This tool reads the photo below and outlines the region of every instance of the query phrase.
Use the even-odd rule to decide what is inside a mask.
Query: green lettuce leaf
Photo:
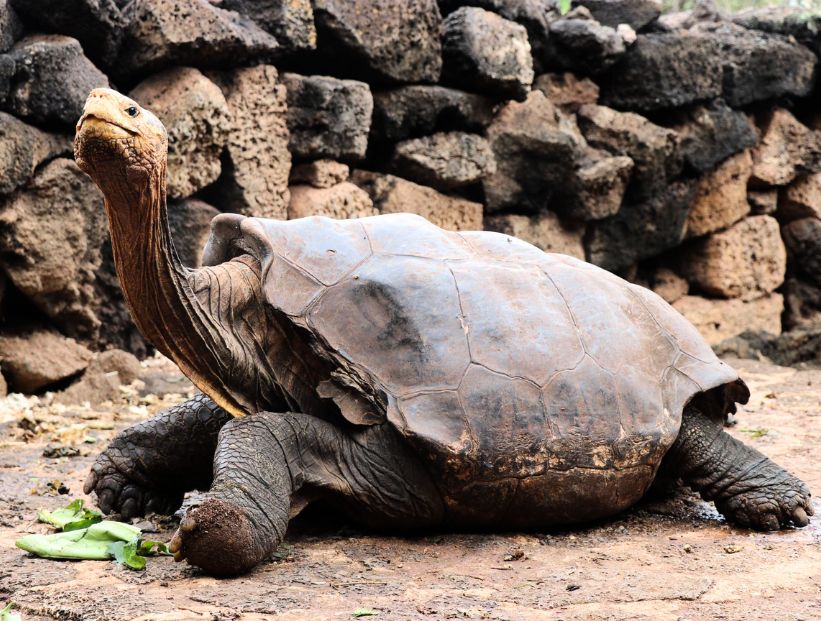
[[[38,520],[45,523],[48,523],[64,531],[70,531],[85,528],[101,521],[102,517],[99,512],[89,509],[83,507],[84,501],[81,499],[76,499],[65,507],[50,512],[45,510],[38,511]]]

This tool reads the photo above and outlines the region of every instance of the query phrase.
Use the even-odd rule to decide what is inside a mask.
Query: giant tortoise
[[[806,484],[723,431],[724,418],[750,395],[734,369],[719,361],[694,328],[654,293],[577,259],[545,252],[513,237],[489,232],[449,232],[416,215],[398,214],[343,221],[318,217],[284,221],[225,214],[215,217],[201,269],[184,268],[175,252],[166,219],[166,134],[160,120],[133,100],[106,88],[92,91],[76,129],[75,160],[103,191],[117,269],[126,301],[140,331],[190,378],[203,394],[121,433],[97,459],[85,485],[105,513],[116,511],[124,518],[177,509],[189,489],[209,489],[204,501],[188,510],[170,544],[177,557],[221,576],[246,571],[268,557],[282,540],[290,517],[318,498],[335,504],[360,522],[379,529],[461,528],[540,528],[581,523],[616,514],[639,501],[660,473],[679,478],[717,506],[729,522],[764,530],[806,525],[813,510]]]

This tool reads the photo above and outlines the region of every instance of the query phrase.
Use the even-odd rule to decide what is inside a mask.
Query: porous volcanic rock
[[[704,238],[685,250],[680,259],[680,271],[691,283],[702,291],[714,296],[751,300],[773,291],[783,283],[786,271],[786,250],[780,234],[778,222],[770,216],[751,216],[727,229]]]
[[[786,329],[791,329],[815,325],[821,325],[821,286],[817,286],[806,279],[790,275],[786,280],[783,288],[786,308],[784,316],[784,325]]]
[[[8,98],[11,88],[11,81],[15,72],[15,63],[9,55],[0,54],[0,105],[4,104]]]
[[[661,13],[662,6],[658,0],[572,0],[571,7],[582,6],[589,10],[595,20],[603,25],[615,28],[620,24],[626,24],[637,31],[655,20]]]
[[[605,152],[594,149],[587,149],[581,164],[566,182],[566,186],[557,192],[556,200],[554,206],[557,211],[569,217],[584,221],[601,219],[615,214],[619,211],[634,165],[633,159],[626,156],[612,156]]]
[[[622,36],[613,28],[603,25],[592,19],[581,18],[568,15],[551,23],[549,29],[550,35],[542,62],[543,66],[552,70],[566,70],[583,75],[597,75],[619,61],[625,54],[625,45]]]
[[[821,168],[821,133],[812,130],[801,123],[787,110],[776,107],[768,113],[761,124],[762,136],[759,144],[753,151],[753,167],[752,182],[759,186],[779,186],[788,184],[801,172],[818,172]]]
[[[483,130],[492,121],[494,104],[493,100],[480,95],[436,85],[409,85],[386,91],[373,93],[374,105],[371,132],[371,140],[382,141],[397,141],[427,135],[446,129],[477,132]]]
[[[4,376],[3,376],[2,372],[0,372],[0,398],[7,396],[8,392],[8,386]],[[3,369],[0,366],[0,371]]]
[[[86,55],[102,67],[110,67],[117,57],[124,30],[127,25],[119,6],[115,0],[10,0],[11,4],[26,21],[36,26],[38,30],[46,32],[55,32],[75,38],[80,42]],[[2,0],[1,5],[7,0]]]
[[[782,189],[778,198],[779,217],[789,220],[810,217],[821,219],[821,173],[812,173],[797,177],[790,185]]]
[[[25,190],[18,193],[0,211],[0,253],[3,257],[3,268],[16,288],[32,301],[68,335],[88,340],[96,339],[100,322],[91,307],[95,299],[94,283],[101,260],[100,249],[107,234],[106,219],[101,195],[90,179],[80,171],[73,160],[60,158],[52,161],[39,170]]]
[[[710,170],[728,157],[755,145],[758,140],[756,129],[745,113],[731,109],[723,100],[719,99],[706,104],[693,107],[684,113],[681,120],[672,127],[679,135],[680,149],[685,162],[690,168],[700,173]]]
[[[496,171],[496,162],[489,144],[484,138],[475,134],[460,132],[443,132],[429,136],[407,140],[396,145],[391,168],[405,178],[445,191],[474,183]]]
[[[71,153],[71,142],[66,136],[44,132],[19,120],[11,115],[0,112],[0,195],[8,194],[27,183],[36,169],[42,162],[58,155]]]
[[[220,155],[227,141],[230,115],[225,97],[219,87],[195,68],[181,67],[167,70],[152,76],[141,83],[129,95],[142,105],[151,110],[162,120],[168,133],[168,195],[173,198],[186,198],[219,178],[221,170]]]
[[[169,226],[174,246],[183,264],[191,268],[201,267],[202,253],[210,234],[210,224],[212,219],[220,213],[216,208],[200,200],[194,199],[186,199],[182,201],[170,203],[168,207]]]
[[[720,96],[722,89],[722,69],[719,44],[715,39],[707,35],[684,32],[676,33],[656,33],[639,35],[635,43],[629,47],[622,60],[603,75],[599,82],[602,102],[615,108],[644,111],[675,107]]]
[[[290,182],[293,184],[306,184],[316,188],[328,188],[348,180],[350,174],[350,170],[348,166],[342,163],[331,160],[315,160],[317,161],[300,164],[291,169]]]
[[[623,113],[604,106],[594,105],[585,105],[578,110],[578,122],[581,130],[589,144],[593,147],[605,150],[615,155],[625,155],[631,158],[635,165],[627,192],[631,200],[641,200],[655,196],[662,192],[671,180],[677,177],[683,166],[676,132],[654,124],[647,119],[635,113]]]
[[[280,51],[291,54],[316,48],[317,37],[311,0],[222,0],[220,7],[236,12],[251,19],[263,29],[273,35],[280,46]]]
[[[352,183],[345,181],[327,188],[317,188],[306,185],[291,186],[291,199],[288,211],[288,218],[292,219],[318,215],[341,219],[356,218],[378,215],[369,194]]]
[[[687,295],[674,302],[672,306],[697,328],[709,345],[716,345],[728,338],[734,337],[748,330],[766,332],[773,335],[780,335],[782,330],[781,317],[784,307],[783,295],[777,293],[771,293],[750,301],[738,299],[710,299],[698,296]]]
[[[797,271],[816,285],[821,287],[821,220],[811,217],[792,221],[784,226],[782,230],[785,243],[790,256],[791,264]]]
[[[287,89],[287,123],[290,134],[289,148],[296,158],[316,159],[325,158],[348,160],[356,160],[365,156],[373,106],[373,100],[368,84],[351,80],[344,80],[323,76],[305,76],[286,72],[281,78]]]
[[[231,211],[253,216],[285,219],[289,198],[288,183],[291,161],[287,123],[286,88],[279,82],[276,68],[270,65],[259,65],[212,75],[215,82],[221,87],[226,100],[228,113],[228,128],[223,173],[214,190],[221,204],[230,205]]]
[[[688,294],[689,290],[689,285],[688,281],[669,268],[665,267],[659,267],[651,273],[649,285],[651,289],[666,301],[671,304]]]
[[[483,180],[487,212],[493,212],[508,208],[515,208],[533,213],[544,209],[559,186],[566,181],[576,168],[582,156],[584,140],[573,123],[561,114],[541,91],[532,91],[525,102],[510,102],[501,109],[487,131],[487,137],[496,158],[496,172]]]
[[[356,169],[351,176],[351,181],[367,192],[379,213],[413,213],[423,216],[436,225],[449,230],[482,230],[482,204],[459,198],[445,195],[435,190],[392,175],[386,175]]]
[[[779,193],[777,189],[765,190],[756,190],[748,189],[747,198],[753,215],[770,215],[776,212],[778,207]]]
[[[726,228],[745,217],[750,211],[747,195],[747,185],[752,169],[752,158],[748,150],[727,159],[713,171],[704,175],[699,179],[697,193],[687,218],[687,235],[691,237],[699,236]]]
[[[530,243],[546,252],[566,254],[583,260],[584,256],[583,236],[585,227],[581,224],[570,222],[563,223],[555,213],[547,211],[534,216],[515,214],[498,215],[485,218],[484,223],[485,230],[494,231],[516,237]]]
[[[0,350],[2,354],[3,374],[13,390],[29,394],[38,392],[79,374],[86,369],[92,357],[91,352],[71,338],[65,337],[53,330],[39,328],[34,330],[0,335]]]
[[[677,181],[672,183],[663,191],[642,202],[624,204],[615,216],[590,223],[586,240],[587,260],[611,271],[623,269],[642,259],[651,257],[678,245],[684,237],[688,212],[696,190],[696,184],[691,181]]]
[[[275,55],[280,50],[277,40],[250,20],[243,18],[236,12],[223,10],[207,0],[134,0],[125,6],[123,14],[128,26],[122,45],[117,68],[120,73],[145,72],[175,65],[217,66],[240,63],[253,59]]]
[[[0,0],[0,53],[5,52],[11,48],[17,39],[19,39],[23,31],[23,26],[17,14],[14,9],[10,0]]]
[[[81,115],[87,95],[93,88],[110,86],[107,77],[92,64],[85,56],[79,42],[75,39],[60,35],[38,35],[26,36],[16,43],[8,54],[15,66],[6,105],[7,109],[14,114],[41,123],[59,123],[73,127]]]
[[[319,37],[319,45],[335,58],[342,54],[351,65],[348,69],[354,75],[367,72],[372,80],[396,83],[413,82],[436,82],[439,78],[442,65],[440,35],[441,19],[436,0],[313,0],[314,14]]]
[[[534,77],[531,50],[525,27],[479,7],[463,7],[447,16],[442,27],[443,81],[455,86],[494,95],[522,100],[526,97]]]
[[[563,73],[548,73],[537,76],[533,85],[533,90],[540,90],[552,103],[569,112],[575,112],[584,104],[597,104],[599,96],[599,88],[590,78],[580,78],[569,72]]]

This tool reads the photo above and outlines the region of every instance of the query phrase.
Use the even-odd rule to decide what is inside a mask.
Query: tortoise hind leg
[[[662,465],[663,470],[678,476],[705,499],[714,501],[717,508],[730,522],[759,530],[776,530],[791,524],[800,527],[806,526],[813,511],[810,491],[804,482],[792,475],[755,449],[747,446],[723,431],[723,412],[715,412],[716,416],[708,416],[703,412],[710,409],[708,401],[686,406],[678,438],[666,456]]]
[[[349,433],[325,421],[303,414],[264,412],[230,421],[221,432],[214,460],[214,482],[205,500],[187,513],[170,544],[177,560],[184,559],[214,575],[233,575],[247,571],[271,555],[283,539],[294,503],[304,498],[320,496],[338,500],[353,517],[372,526],[407,528],[433,526],[441,521],[443,506],[439,495],[423,466],[388,425],[367,427]]]

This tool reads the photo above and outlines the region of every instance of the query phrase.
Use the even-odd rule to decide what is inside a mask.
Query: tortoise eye
[[[128,108],[124,111],[131,117],[135,117],[138,115],[139,111],[136,107],[133,106]]]

